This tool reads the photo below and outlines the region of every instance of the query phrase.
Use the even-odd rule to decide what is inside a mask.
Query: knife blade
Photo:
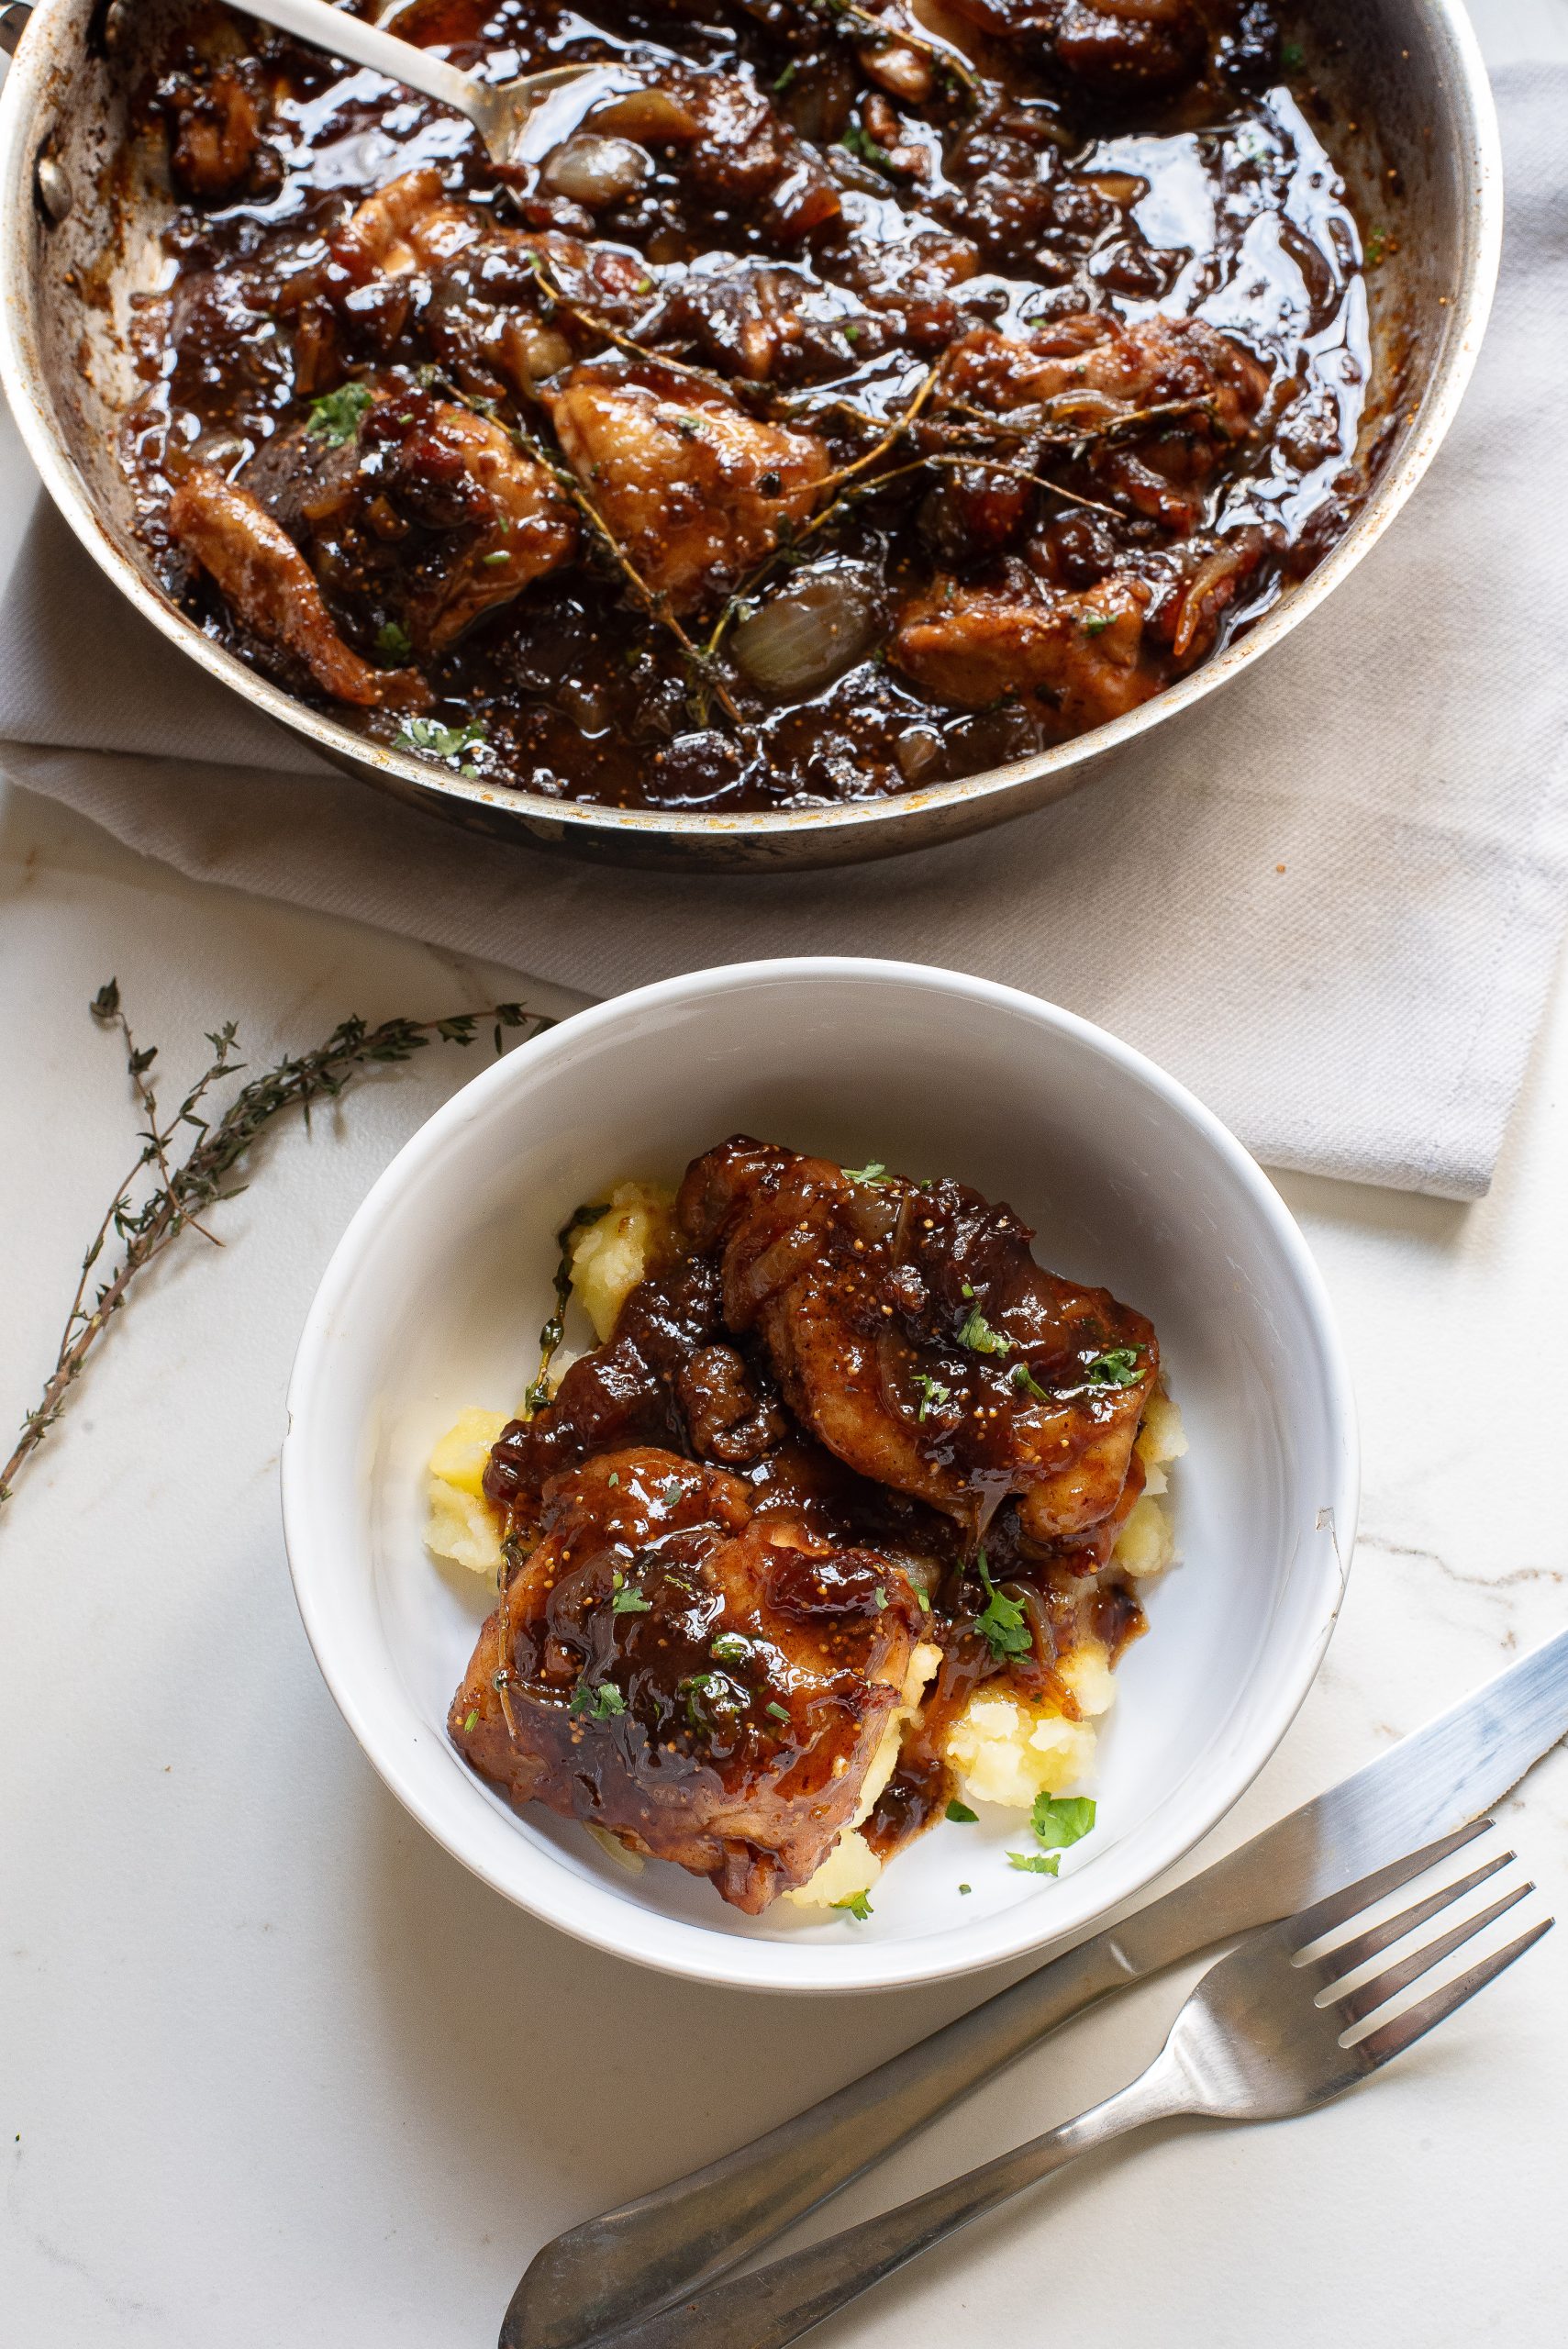
[[[1374,1761],[1129,1919],[1104,1930],[880,2066],[722,2159],[562,2234],[539,2251],[520,2281],[501,2328],[499,2349],[587,2349],[604,2334],[734,2266],[1071,2017],[1115,1991],[1253,1927],[1282,1919],[1439,1838],[1492,1807],[1568,1731],[1568,1631],[1564,1631]]]

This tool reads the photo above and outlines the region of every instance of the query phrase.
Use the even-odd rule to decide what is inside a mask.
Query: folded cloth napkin
[[[1330,601],[1252,673],[1106,768],[1075,798],[972,841],[869,867],[767,876],[674,877],[590,868],[473,839],[340,775],[195,668],[126,607],[41,502],[0,607],[0,767],[188,874],[412,933],[597,996],[706,964],[771,954],[837,951],[953,965],[1035,990],[1110,1027],[1173,1068],[1270,1163],[1462,1198],[1485,1191],[1549,985],[1568,903],[1568,577],[1561,560],[1554,427],[1568,314],[1568,72],[1529,68],[1499,76],[1510,206],[1502,287],[1476,378],[1451,437],[1407,512]],[[30,476],[13,442],[9,483],[26,495]]]

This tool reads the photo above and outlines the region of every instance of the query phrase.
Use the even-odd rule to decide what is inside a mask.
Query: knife
[[[1131,1917],[1106,1929],[746,2146],[646,2196],[567,2231],[539,2251],[522,2277],[502,2324],[498,2349],[588,2349],[606,2333],[736,2266],[1057,2027],[1110,1993],[1259,1925],[1280,1920],[1432,1842],[1492,1807],[1568,1731],[1568,1631],[1564,1631],[1368,1765]]]

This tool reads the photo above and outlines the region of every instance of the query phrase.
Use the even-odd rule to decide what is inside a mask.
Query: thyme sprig
[[[716,666],[713,645],[706,649],[696,644],[670,606],[667,595],[645,579],[618,537],[570,467],[519,420],[511,427],[521,449],[549,472],[588,526],[593,536],[642,611],[673,637],[679,650],[692,692],[706,718],[706,699],[711,692],[735,725],[741,726],[741,715]]]
[[[284,1112],[299,1109],[308,1123],[312,1108],[337,1097],[376,1067],[406,1062],[435,1041],[468,1046],[488,1024],[498,1053],[504,1030],[526,1029],[534,1034],[555,1023],[516,1002],[428,1020],[394,1019],[373,1026],[356,1016],[343,1021],[313,1051],[283,1059],[239,1087],[219,1115],[207,1116],[214,1086],[244,1072],[233,1020],[206,1035],[212,1057],[171,1114],[161,1113],[150,1072],[159,1048],[138,1045],[112,978],[91,1001],[92,1016],[120,1037],[139,1109],[146,1119],[135,1162],[117,1189],[85,1253],[51,1370],[34,1408],[26,1413],[15,1448],[0,1472],[0,1506],[11,1497],[17,1476],[61,1416],[70,1393],[137,1278],[191,1229],[221,1245],[203,1218],[248,1186],[230,1180],[261,1136]],[[113,1241],[118,1247],[88,1302],[93,1275]]]
[[[962,55],[951,46],[926,38],[902,17],[897,21],[887,21],[849,0],[796,0],[804,13],[850,39],[859,47],[903,46],[924,56],[939,76],[948,76],[962,94],[967,106],[972,107],[979,103],[982,86]]]

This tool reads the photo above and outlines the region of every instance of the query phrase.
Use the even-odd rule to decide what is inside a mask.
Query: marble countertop
[[[195,1239],[147,1282],[0,1521],[0,2142],[6,2172],[0,2293],[17,2347],[484,2349],[527,2257],[552,2232],[734,2144],[970,2005],[1005,1976],[857,2000],[754,1998],[670,1982],[571,1943],[472,1881],[404,1815],[364,1763],[316,1672],[288,1587],[275,1495],[282,1400],[298,1326],[331,1247],[376,1172],[472,1064],[434,1052],[266,1146],[255,1187],[221,1212],[222,1257]],[[1309,2120],[1260,2130],[1167,2132],[1143,2150],[1099,2158],[922,2264],[819,2336],[870,2349],[958,2340],[1023,2349],[1051,2331],[1114,2349],[1163,2343],[1311,2349],[1331,2336],[1411,2349],[1547,2349],[1562,2338],[1562,2176],[1568,2148],[1568,1931],[1375,2085]],[[1540,1462],[1562,1441],[1556,1336],[1568,1319],[1568,985],[1561,982],[1491,1197],[1475,1208],[1283,1178],[1340,1312],[1358,1388],[1366,1460],[1362,1525],[1346,1610],[1314,1691],[1279,1752],[1200,1862],[1344,1775],[1568,1620],[1568,1546]],[[204,1030],[232,1016],[254,1061],[315,1040],[340,1018],[481,1005],[517,982],[400,939],[183,882],[28,794],[0,790],[0,1047],[6,1070],[0,1411],[19,1415],[50,1359],[82,1247],[134,1148],[117,1053],[85,1008],[110,973],[172,1076],[196,1065]],[[1194,1968],[1085,2017],[835,2205],[832,2225],[944,2176],[1104,2095],[1149,2058]],[[1499,1813],[1549,1906],[1568,1898],[1568,1758],[1558,1752]],[[1493,57],[1568,51],[1566,0],[1494,0],[1475,12]]]

